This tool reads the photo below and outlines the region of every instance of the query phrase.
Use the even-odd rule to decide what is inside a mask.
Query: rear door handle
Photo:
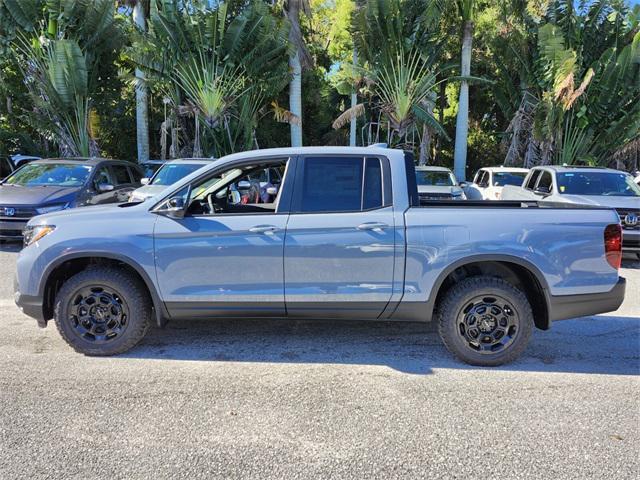
[[[272,225],[259,225],[253,227],[249,229],[249,232],[254,233],[272,234],[280,230],[279,228]]]
[[[359,230],[381,230],[389,227],[389,225],[385,223],[379,222],[369,222],[361,224],[356,228]]]

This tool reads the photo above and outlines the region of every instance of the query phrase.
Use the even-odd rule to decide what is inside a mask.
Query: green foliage
[[[172,100],[172,115],[177,123],[179,116],[195,116],[194,128],[182,128],[182,144],[191,145],[192,150],[198,152],[200,140],[205,154],[219,156],[238,150],[251,148],[258,122],[260,109],[283,89],[287,81],[287,27],[265,3],[258,0],[224,2],[209,10],[204,2],[185,3],[171,0],[151,1],[151,14],[148,25],[148,33],[138,32],[127,52],[133,63],[144,71],[154,91]],[[199,139],[201,125],[204,131]]]

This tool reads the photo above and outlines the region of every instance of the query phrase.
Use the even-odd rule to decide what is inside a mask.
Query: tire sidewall
[[[75,350],[88,355],[114,355],[130,349],[143,337],[149,326],[149,307],[140,288],[139,284],[128,276],[112,270],[95,269],[82,272],[69,279],[62,287],[56,297],[54,316],[56,325],[62,336]],[[97,344],[78,336],[70,319],[69,312],[72,300],[79,290],[92,286],[99,286],[112,290],[118,294],[127,307],[129,313],[126,327],[123,332],[114,339],[102,344]]]
[[[446,347],[455,355],[466,363],[482,366],[495,366],[510,362],[519,356],[523,352],[527,345],[533,329],[533,317],[530,305],[523,293],[501,279],[485,277],[465,279],[449,291],[444,301],[442,309],[439,314],[439,330]],[[484,296],[500,296],[510,303],[518,317],[519,325],[514,338],[509,345],[499,352],[492,354],[482,353],[475,351],[468,346],[467,342],[458,330],[458,316],[462,308],[475,297]],[[487,284],[483,285],[478,282],[486,280]]]

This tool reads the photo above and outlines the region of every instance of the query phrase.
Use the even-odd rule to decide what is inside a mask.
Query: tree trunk
[[[297,117],[297,121],[290,121],[291,141],[291,147],[302,147],[302,84],[302,70],[299,53],[297,50],[289,59],[289,63],[292,73],[289,89],[289,110]]]
[[[350,123],[350,140],[349,145],[355,148],[356,144],[357,124],[357,120],[355,113],[351,116]],[[356,90],[354,85],[351,95],[351,108],[354,109],[357,104],[357,95]],[[355,69],[357,62],[357,52],[354,47],[353,56],[353,64]]]
[[[469,122],[469,86],[468,81],[462,80],[461,85],[456,124],[455,150],[454,159],[454,172],[458,181],[462,181],[466,180],[467,142]],[[467,20],[464,25],[461,60],[461,74],[464,78],[470,75],[471,67],[471,56],[473,33],[473,22]]]
[[[135,75],[137,80],[136,85],[136,123],[137,145],[138,163],[149,160],[148,97],[148,88],[143,73],[139,68],[135,68]],[[136,26],[142,31],[146,31],[146,23],[143,2],[139,0],[135,5],[133,11],[133,19]]]

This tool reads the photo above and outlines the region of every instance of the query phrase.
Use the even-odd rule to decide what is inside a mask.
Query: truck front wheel
[[[57,328],[64,340],[79,353],[96,356],[104,356],[120,354],[134,347],[145,335],[151,323],[152,307],[146,288],[135,276],[127,272],[108,267],[92,267],[75,275],[65,282],[56,296],[54,317]]]
[[[439,333],[447,349],[461,360],[471,365],[486,366],[498,366],[515,360],[525,350],[532,332],[534,323],[531,307],[524,293],[502,279],[485,276],[467,278],[453,286],[445,295],[438,309]]]

